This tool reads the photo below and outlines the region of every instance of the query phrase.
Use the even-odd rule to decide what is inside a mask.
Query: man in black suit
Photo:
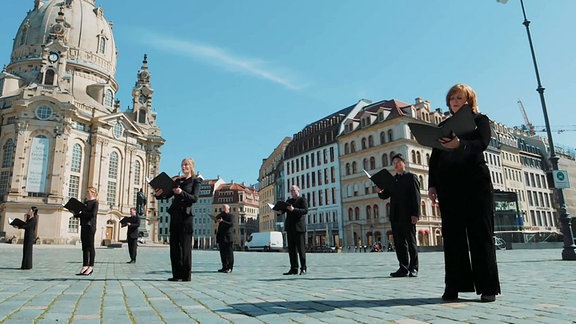
[[[420,184],[416,175],[407,171],[404,159],[401,154],[397,154],[391,159],[396,173],[395,178],[395,182],[392,188],[385,188],[380,190],[378,194],[381,199],[385,199],[390,198],[390,220],[393,234],[394,246],[399,264],[399,270],[390,274],[393,277],[416,277],[418,274],[418,256],[416,234],[416,223],[418,222],[420,213]]]
[[[233,251],[233,223],[234,215],[230,213],[230,206],[225,203],[222,207],[222,212],[217,215],[218,230],[217,231],[216,240],[219,246],[222,268],[218,270],[218,272],[229,273],[233,271],[234,260]]]
[[[139,232],[138,230],[140,225],[140,219],[137,213],[137,209],[133,207],[130,210],[130,217],[127,217],[122,220],[122,227],[127,226],[127,240],[130,259],[127,263],[136,263],[137,247],[137,243]]]
[[[285,223],[285,228],[287,235],[288,250],[290,262],[290,270],[283,275],[299,274],[302,275],[306,274],[307,269],[306,262],[306,249],[305,245],[306,235],[306,220],[305,216],[308,211],[308,203],[305,197],[300,196],[300,188],[293,184],[290,189],[291,197],[286,202],[288,205],[285,212],[287,213]],[[298,272],[298,258],[300,261],[300,272]],[[285,211],[277,211],[277,213],[282,213]]]

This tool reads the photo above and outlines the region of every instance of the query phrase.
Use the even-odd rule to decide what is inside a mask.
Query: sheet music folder
[[[461,136],[473,132],[476,127],[473,114],[470,106],[465,105],[452,116],[446,120],[446,122],[441,126],[437,126],[429,124],[415,123],[408,123],[409,128],[419,144],[430,147],[446,150],[438,141],[439,138],[446,137],[452,137],[452,132],[457,136]]]
[[[18,218],[12,219],[13,218],[9,218],[9,224],[16,227],[21,228],[26,225],[26,222]]]
[[[174,182],[170,176],[169,176],[164,172],[162,172],[154,178],[153,179],[148,181],[149,185],[153,188],[156,189],[162,189],[162,192],[165,194],[172,191],[173,188],[177,187],[176,183]]]
[[[86,209],[86,205],[77,199],[75,198],[70,198],[69,200],[63,207],[67,209],[71,212],[75,214],[77,214]]]
[[[394,177],[387,169],[383,169],[373,175],[370,175],[367,171],[363,169],[364,172],[368,177],[378,188],[383,189],[393,190],[393,186],[395,181]]]
[[[283,201],[277,201],[275,205],[268,203],[269,206],[272,210],[286,212],[289,204]]]

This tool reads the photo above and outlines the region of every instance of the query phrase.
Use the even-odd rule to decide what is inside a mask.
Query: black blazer
[[[137,239],[139,234],[138,230],[140,225],[140,220],[139,216],[135,215],[136,216],[132,216],[126,221],[131,224],[129,225],[127,231],[127,238]]]
[[[234,215],[229,213],[222,212],[216,217],[222,217],[222,221],[219,223],[216,238],[217,243],[229,243],[233,242],[233,223]]]
[[[193,212],[192,208],[187,208],[190,207],[198,200],[199,195],[200,185],[202,181],[201,178],[191,177],[183,180],[179,179],[175,181],[176,183],[182,190],[181,194],[176,195],[171,191],[161,194],[163,195],[156,198],[163,199],[168,199],[174,196],[174,198],[171,205],[168,209],[168,213],[172,216],[176,215],[185,216],[193,216]]]
[[[87,200],[84,202],[86,207],[83,211],[73,216],[80,218],[80,226],[90,226],[95,229],[96,227],[96,223],[99,205],[97,200]]]
[[[306,232],[306,218],[304,217],[308,211],[308,203],[305,197],[301,196],[295,199],[290,197],[286,202],[294,207],[294,211],[286,211],[285,230],[288,232]]]
[[[401,175],[397,174],[395,177],[395,181],[392,191],[385,189],[377,195],[382,199],[386,199],[390,197],[390,221],[397,221],[405,219],[410,220],[412,216],[420,217],[420,202],[421,198],[420,191],[420,184],[416,175],[407,171],[406,171]]]

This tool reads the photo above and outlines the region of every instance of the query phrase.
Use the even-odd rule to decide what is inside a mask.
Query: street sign
[[[558,189],[561,189],[570,188],[569,180],[567,171],[563,170],[554,170],[553,173],[554,187]]]

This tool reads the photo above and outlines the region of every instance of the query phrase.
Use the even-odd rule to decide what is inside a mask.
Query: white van
[[[282,251],[284,247],[282,233],[277,231],[270,232],[256,232],[251,234],[248,238],[244,245],[245,251]]]

